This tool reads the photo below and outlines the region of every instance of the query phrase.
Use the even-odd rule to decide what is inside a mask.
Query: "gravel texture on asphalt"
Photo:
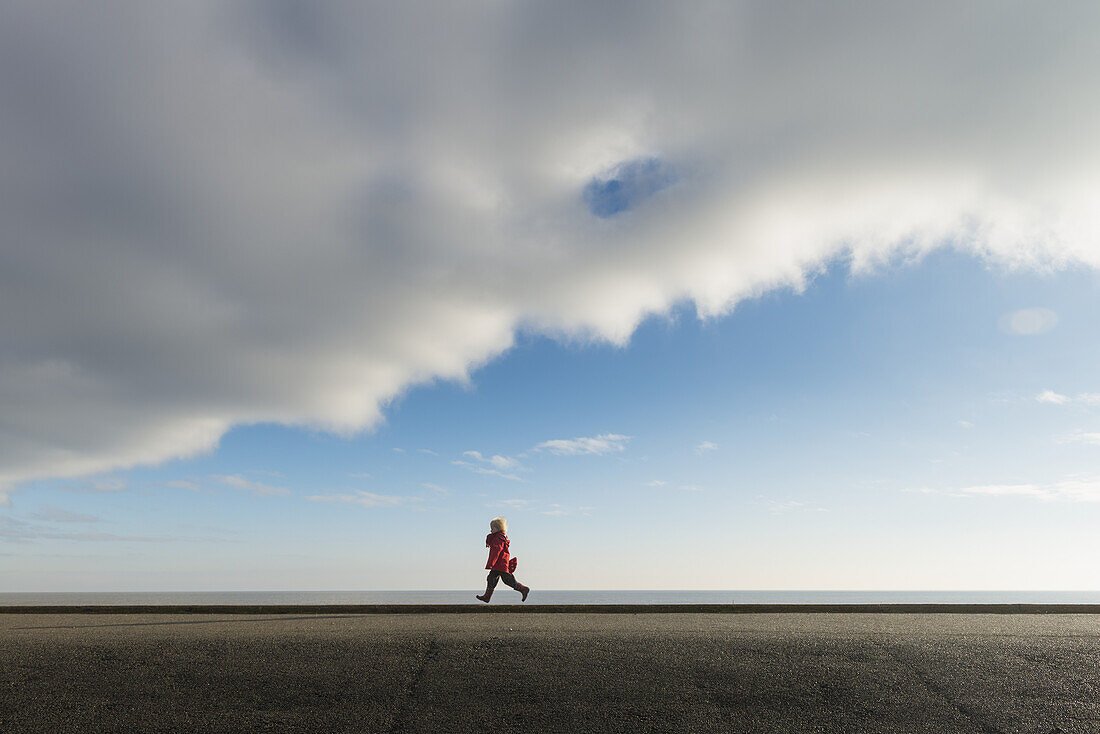
[[[1094,615],[816,614],[523,614],[226,615],[0,614],[0,732],[267,731],[352,732],[932,732],[1100,732],[1100,617]]]

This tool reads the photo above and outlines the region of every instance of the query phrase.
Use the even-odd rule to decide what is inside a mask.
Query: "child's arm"
[[[492,567],[497,561],[504,546],[503,542],[499,542],[491,545],[487,540],[486,544],[489,549],[489,555],[486,568]]]

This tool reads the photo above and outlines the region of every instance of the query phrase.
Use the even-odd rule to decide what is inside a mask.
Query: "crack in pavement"
[[[899,655],[889,646],[877,641],[875,642],[894,660],[912,673],[917,680],[931,693],[942,700],[954,709],[968,721],[975,726],[984,734],[1005,734],[1002,730],[984,718],[979,712],[975,711],[952,698],[938,682],[922,670]]]
[[[419,659],[419,665],[406,686],[405,690],[397,702],[397,707],[388,730],[389,734],[398,734],[405,731],[419,695],[426,667],[431,662],[438,656],[440,649],[437,638],[434,634],[429,640],[422,655]]]

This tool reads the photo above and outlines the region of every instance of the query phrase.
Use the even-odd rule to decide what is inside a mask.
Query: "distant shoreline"
[[[199,604],[171,605],[0,605],[0,614],[473,614],[496,613],[606,614],[780,614],[788,613],[837,614],[1100,614],[1100,604],[1068,604],[1012,603],[994,604],[965,603],[805,604],[512,604],[490,605],[456,604],[317,604],[221,605]]]

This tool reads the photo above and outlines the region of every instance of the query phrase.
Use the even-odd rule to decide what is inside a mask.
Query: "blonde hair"
[[[503,517],[498,517],[491,520],[490,525],[491,529],[495,532],[501,532],[507,535],[507,520]]]

